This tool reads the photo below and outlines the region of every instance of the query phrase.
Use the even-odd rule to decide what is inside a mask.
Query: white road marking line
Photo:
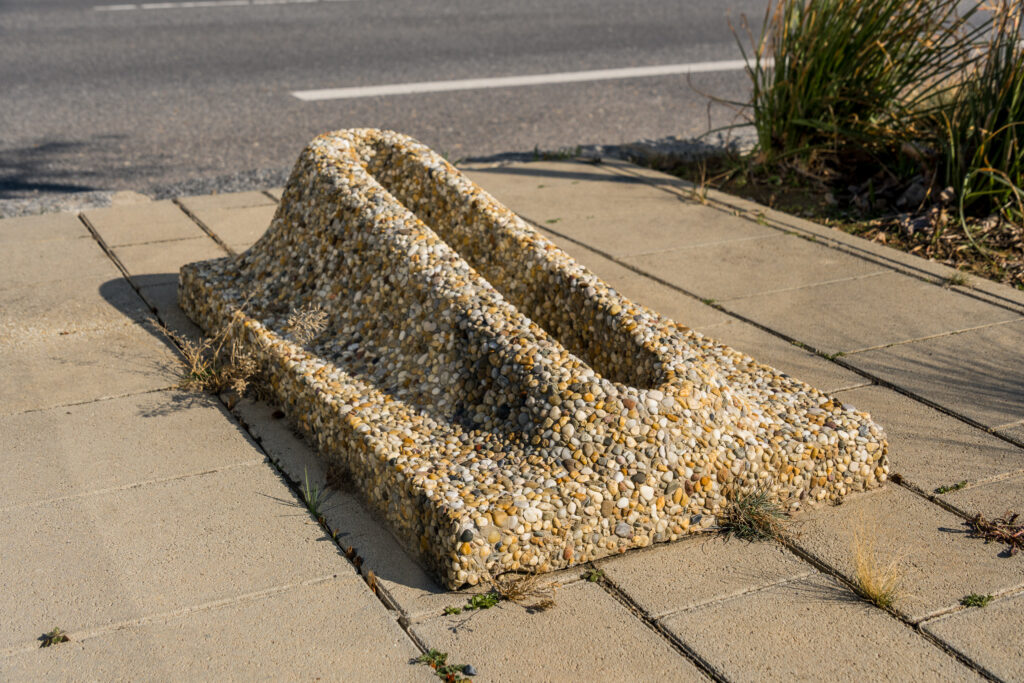
[[[387,85],[292,91],[293,96],[304,101],[314,101],[442,92],[494,88],[501,88],[648,77],[735,70],[746,68],[748,64],[744,59],[722,61],[567,72],[518,76],[409,83]]]
[[[334,3],[339,2],[350,2],[355,0],[188,0],[179,2],[162,2],[98,5],[93,7],[94,11],[162,10],[171,9],[184,9],[253,6],[302,4]]]

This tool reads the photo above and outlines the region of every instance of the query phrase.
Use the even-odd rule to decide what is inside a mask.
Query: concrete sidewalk
[[[199,334],[176,306],[176,271],[184,263],[246,249],[269,225],[279,194],[273,190],[120,205],[107,209],[0,221],[0,351],[6,376],[0,388],[0,443],[8,464],[0,504],[0,678],[123,678],[431,680],[429,668],[408,663],[427,647],[448,652],[450,661],[474,665],[478,680],[787,679],[1024,679],[1024,555],[1005,557],[1001,547],[966,536],[966,517],[1024,510],[1024,292],[982,281],[950,287],[951,269],[714,192],[700,198],[682,181],[626,164],[563,162],[466,167],[467,174],[627,296],[855,405],[887,427],[897,482],[836,507],[803,511],[794,544],[727,542],[709,535],[599,561],[600,581],[583,580],[581,569],[560,573],[555,607],[535,613],[513,604],[448,616],[443,610],[466,604],[468,593],[443,592],[361,505],[355,492],[333,490],[325,517],[336,542],[307,513],[297,493],[305,478],[322,487],[326,478],[316,457],[267,404],[245,400],[234,406],[173,389],[180,362],[153,317],[186,337]],[[904,596],[890,613],[864,602],[852,591],[854,535],[871,535],[880,561],[902,564]],[[72,641],[40,650],[38,637],[58,626]],[[960,606],[968,593],[995,596],[984,609]],[[934,491],[963,481],[968,484],[949,494]]]

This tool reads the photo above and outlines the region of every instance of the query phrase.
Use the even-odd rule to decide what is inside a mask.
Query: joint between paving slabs
[[[224,250],[230,255],[236,255],[236,252],[230,247],[208,226],[195,214],[182,204],[179,198],[175,198],[171,201],[184,213],[204,232],[220,246]]]
[[[975,515],[947,501],[943,497],[946,492],[926,491],[914,484],[906,481],[898,472],[890,475],[890,481],[912,493],[933,503],[945,510],[965,520],[971,520]],[[966,483],[962,487],[958,486],[953,490],[969,490],[981,486],[1001,482],[1024,474],[1024,468],[1001,473]]]
[[[890,348],[923,341],[953,336],[964,333],[1010,324],[1021,322],[1022,318],[1018,315],[1017,317],[1006,320],[997,321],[974,326],[947,331],[925,336],[893,342],[841,352],[841,355],[850,355]]]
[[[98,397],[85,400],[27,409],[10,413],[0,413],[0,416],[20,415],[24,414],[48,411],[67,407],[71,407],[135,396],[142,396],[147,394],[170,390],[175,388],[175,385],[169,385],[164,387],[159,387],[136,392],[131,392]]]
[[[186,606],[175,610],[116,622],[96,627],[75,631],[73,635],[76,641],[80,641],[129,628],[159,623],[166,623],[196,613],[208,611],[256,600],[280,594],[298,588],[317,585],[338,579],[337,573],[296,582],[279,585],[238,595]],[[36,640],[32,644],[10,647],[0,651],[0,658],[7,657],[23,652],[37,651],[39,647]]]
[[[936,610],[922,617],[917,623],[922,629],[925,624],[937,621],[969,610],[975,608],[961,603],[949,607]],[[988,595],[993,601],[997,601],[1009,598],[1024,596],[1024,585],[1019,585],[1014,587],[995,592]]]
[[[70,500],[75,500],[100,495],[129,490],[162,483],[184,480],[231,470],[242,467],[248,467],[264,463],[266,459],[261,457],[246,461],[233,463],[215,468],[166,477],[133,482],[121,485],[42,500],[35,500],[31,502],[4,508],[0,508],[0,513],[34,508]]]
[[[821,244],[933,285],[947,286],[947,281],[941,277],[907,264],[868,251],[827,235],[819,235],[798,226],[788,225],[767,216],[763,210],[755,214],[750,210],[731,204],[725,200],[704,196],[699,202],[721,212],[751,220],[766,227],[816,243]],[[645,177],[620,168],[614,168],[613,172],[642,179],[650,186],[670,194],[692,200],[698,196],[698,189],[692,182],[678,179],[691,187],[685,192],[673,187],[651,182]],[[974,292],[958,287],[955,291],[964,296],[1020,314],[1022,312],[1020,303],[1011,301],[1007,303],[1002,297],[992,294],[981,296]]]
[[[996,431],[996,428],[990,427],[967,416],[950,409],[900,386],[858,368],[845,361],[839,356],[821,356],[842,367],[871,380],[873,384],[890,389],[900,394],[962,422],[972,427],[1020,448],[1024,448],[1024,439],[1018,439],[1007,434]],[[788,339],[784,334],[774,333],[784,339]],[[804,345],[805,349],[814,351],[812,347]],[[798,343],[794,340],[790,343]]]
[[[651,620],[660,621],[669,617],[707,607],[713,605],[756,593],[790,583],[802,580],[813,575],[817,568],[812,565],[803,573],[790,576],[734,592],[726,595],[718,596],[703,600],[679,609],[673,609],[654,615],[647,612],[638,606]],[[592,563],[600,571],[599,578],[594,581],[604,581],[620,590],[613,580],[609,578],[602,572],[600,567],[615,559],[606,557]],[[697,535],[693,540],[695,545],[700,535],[707,535],[711,538],[722,538],[722,533],[709,531]],[[631,553],[641,553],[655,551],[657,546],[649,546],[645,548],[633,549]],[[774,539],[754,542],[760,543],[775,543]],[[802,557],[796,555],[797,561],[806,562]],[[787,546],[783,545],[783,549],[791,551]],[[866,493],[875,493],[878,491],[871,491]]]
[[[138,289],[131,281],[131,274],[113,251],[108,245],[95,227],[84,213],[79,213],[77,216],[106,255],[121,272],[123,277],[127,280],[129,285],[139,294]],[[150,311],[156,312],[150,307]]]
[[[581,566],[597,572],[597,578],[591,582],[597,583],[601,588],[648,628],[659,636],[674,650],[689,661],[699,670],[711,679],[720,683],[727,683],[728,679],[710,663],[689,647],[673,633],[662,626],[659,620],[651,616],[638,604],[607,577],[593,561]]]

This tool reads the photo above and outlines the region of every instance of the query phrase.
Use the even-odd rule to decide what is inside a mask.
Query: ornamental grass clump
[[[892,165],[898,159],[901,146],[920,137],[968,58],[973,41],[982,29],[969,24],[978,7],[959,15],[957,2],[949,0],[778,0],[769,6],[760,38],[754,44],[748,72],[752,81],[751,116],[757,133],[758,151],[764,161],[800,163],[811,172],[835,171],[842,166],[872,164]]]
[[[1024,5],[1018,0],[971,1],[949,0],[772,0],[758,39],[747,28],[749,46],[739,41],[747,60],[753,95],[744,107],[758,137],[755,151],[721,175],[735,186],[754,188],[758,200],[773,205],[779,197],[794,206],[778,207],[834,223],[852,233],[1024,288]]]
[[[973,63],[947,108],[941,112],[940,132],[944,133],[941,150],[943,184],[954,188],[957,193],[961,226],[970,238],[970,231],[964,223],[965,215],[984,216],[995,214],[1020,224],[1024,216],[1024,83],[1024,7],[1006,1],[992,6],[993,19],[988,39],[977,60]]]

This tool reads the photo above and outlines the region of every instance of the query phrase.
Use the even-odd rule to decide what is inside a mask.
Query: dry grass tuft
[[[873,604],[884,609],[891,609],[896,602],[904,597],[901,585],[903,574],[900,560],[896,559],[886,564],[880,563],[874,541],[865,531],[859,531],[855,534],[853,543],[854,565],[854,584],[861,596]]]

